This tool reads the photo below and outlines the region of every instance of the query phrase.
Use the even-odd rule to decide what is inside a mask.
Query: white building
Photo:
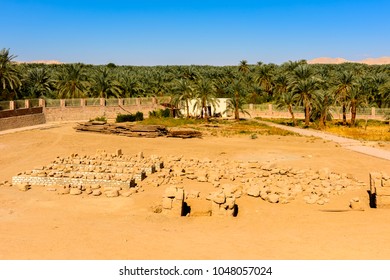
[[[212,105],[207,104],[208,111],[208,115],[210,116],[214,116],[219,115],[225,118],[231,116],[232,112],[227,112],[228,100],[231,98],[216,98],[216,103],[214,108]],[[202,115],[201,112],[202,108],[199,106],[195,106],[197,102],[196,98],[191,100],[189,100],[189,115],[192,117],[197,117]],[[186,103],[184,101],[180,103],[180,113],[184,116],[188,115],[187,114]]]

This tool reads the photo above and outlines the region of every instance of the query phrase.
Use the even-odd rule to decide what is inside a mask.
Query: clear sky
[[[224,0],[160,0],[131,0],[127,1],[105,0],[62,0],[58,1],[40,0],[1,0],[0,9],[0,48],[9,48],[11,53],[18,56],[16,60],[20,61],[43,60],[58,60],[62,62],[80,62],[94,64],[105,64],[111,62],[120,65],[236,65],[245,58],[251,65],[259,61],[279,64],[289,60],[310,59],[323,56],[334,57],[341,57],[351,60],[359,60],[370,57],[390,56],[390,0],[311,0],[294,1],[284,0],[240,0],[236,1]]]

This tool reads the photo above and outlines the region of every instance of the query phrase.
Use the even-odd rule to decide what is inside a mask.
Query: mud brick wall
[[[0,118],[0,131],[3,130],[18,128],[29,126],[37,125],[46,123],[46,119],[44,114],[43,113],[39,113],[37,114],[23,115],[19,116]]]

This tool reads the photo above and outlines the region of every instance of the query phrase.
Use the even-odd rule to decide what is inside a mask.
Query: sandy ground
[[[23,193],[12,187],[0,188],[0,259],[184,259],[188,260],[235,259],[390,259],[390,209],[371,209],[368,205],[367,187],[349,191],[343,195],[331,197],[330,203],[322,206],[305,204],[301,198],[289,204],[271,204],[256,198],[245,196],[238,199],[239,213],[237,217],[169,217],[152,212],[151,206],[161,203],[163,188],[145,188],[144,192],[128,197],[109,198],[101,197],[58,195],[38,187]],[[318,169],[328,167],[335,172],[351,174],[368,185],[368,172],[373,171],[389,171],[390,162],[344,149],[333,142],[299,136],[260,136],[256,139],[251,139],[247,136],[240,136],[230,138],[176,139],[165,138],[145,139],[75,132],[71,123],[49,128],[45,128],[0,135],[0,181],[9,180],[17,173],[47,164],[57,156],[67,156],[72,153],[93,154],[98,148],[113,152],[120,147],[125,154],[135,154],[142,150],[145,155],[180,155],[197,158],[270,161],[282,166]],[[348,211],[349,200],[357,196],[365,202],[365,211]],[[192,185],[185,185],[186,189],[202,188],[199,182]]]

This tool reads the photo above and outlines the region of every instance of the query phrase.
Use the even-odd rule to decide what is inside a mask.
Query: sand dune
[[[345,60],[347,59],[341,58],[337,58],[321,57],[319,58],[315,58],[311,60],[307,60],[308,64],[339,64],[347,62],[361,63],[371,65],[377,65],[390,64],[390,57],[369,58],[363,60],[357,61]]]

